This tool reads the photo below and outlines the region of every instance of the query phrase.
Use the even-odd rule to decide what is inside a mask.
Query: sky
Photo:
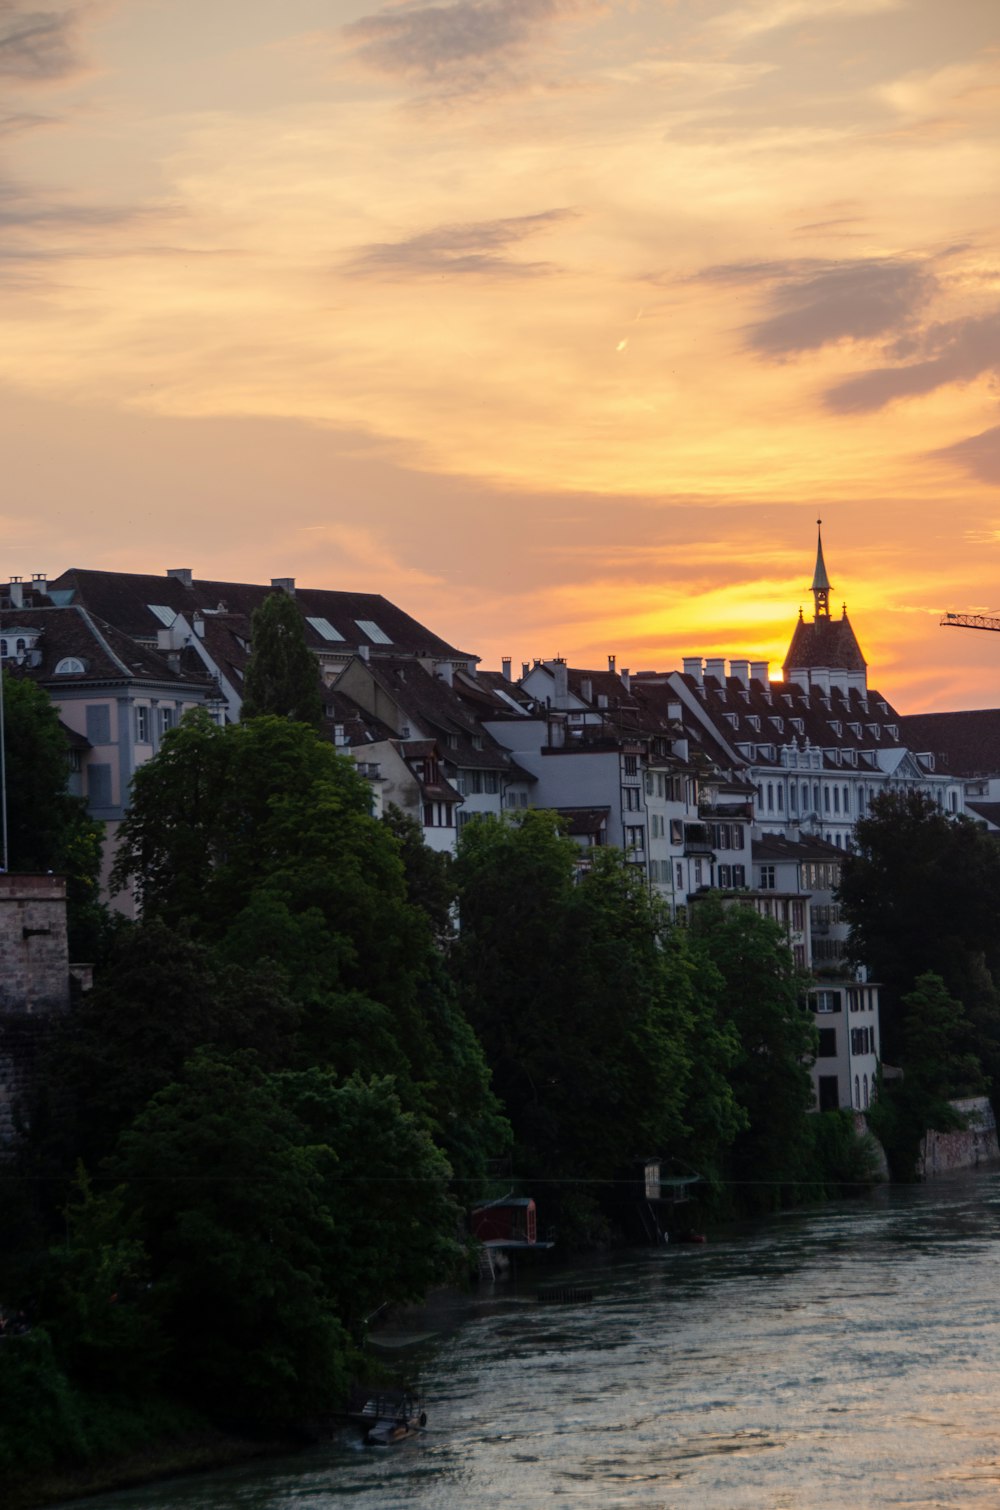
[[[942,611],[1000,612],[1000,10],[995,0],[439,0],[0,0],[0,575],[57,574],[69,566],[155,572],[190,566],[196,576],[380,592],[487,666],[561,655],[577,666],[674,669],[685,654],[767,657],[778,671],[812,576],[819,516],[836,614],[845,602],[877,687],[904,713],[1000,705],[1000,636],[938,627]]]

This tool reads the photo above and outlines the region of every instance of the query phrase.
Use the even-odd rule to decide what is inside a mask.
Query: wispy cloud
[[[471,274],[511,277],[528,277],[553,272],[552,263],[519,261],[509,255],[511,249],[529,237],[574,216],[569,209],[553,209],[532,215],[461,224],[444,225],[396,242],[374,243],[361,248],[344,270],[355,275],[370,276],[409,274],[413,276]]]
[[[546,29],[564,16],[598,8],[594,0],[454,0],[453,4],[431,5],[406,4],[385,9],[345,26],[341,33],[353,58],[376,72],[435,80],[458,76],[469,82],[482,82],[499,60],[520,55],[534,47]]]
[[[930,453],[932,458],[957,463],[975,478],[992,485],[1000,485],[1000,424],[949,446]],[[994,535],[992,544],[998,536]]]
[[[899,340],[888,353],[897,359],[896,363],[854,376],[830,388],[825,395],[828,406],[838,413],[867,412],[881,409],[897,398],[926,394],[949,384],[970,382],[987,372],[1000,373],[1000,309],[984,315],[933,325],[917,336]]]
[[[937,287],[936,279],[925,263],[889,258],[885,259],[858,259],[831,263],[800,261],[730,264],[708,269],[700,275],[701,280],[746,283],[772,282],[766,301],[769,314],[745,328],[748,347],[759,354],[778,357],[819,348],[841,340],[866,341],[907,328]]]
[[[22,0],[0,0],[0,77],[30,82],[48,82],[66,78],[77,71],[83,65],[76,34],[84,7],[77,5],[40,9]]]

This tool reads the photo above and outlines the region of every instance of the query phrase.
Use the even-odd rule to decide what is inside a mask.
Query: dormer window
[[[759,732],[761,727],[759,716],[752,714],[748,716],[748,721],[755,732]]]
[[[54,675],[76,675],[83,674],[86,669],[84,662],[77,657],[63,657],[54,668]]]
[[[860,723],[853,722],[848,725],[851,732],[856,738],[860,738],[862,734],[862,727]]]
[[[804,732],[804,720],[795,716],[790,721],[794,730],[798,735],[802,735]]]
[[[897,725],[893,724],[888,724],[887,729],[888,733],[893,740],[898,742],[899,738],[899,730]]]
[[[783,734],[784,728],[784,721],[782,717],[776,716],[771,716],[769,721],[776,730],[778,734]]]
[[[831,720],[831,727],[836,737],[841,738],[843,731],[843,726],[840,720]]]

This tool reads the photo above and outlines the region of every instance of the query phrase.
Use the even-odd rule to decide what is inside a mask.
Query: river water
[[[671,1510],[810,1510],[1000,1506],[1000,1171],[875,1192],[871,1199],[773,1218],[703,1246],[628,1252],[559,1274],[537,1270],[483,1289],[473,1302],[444,1302],[419,1321],[436,1335],[410,1351],[429,1421],[424,1436],[387,1449],[364,1447],[350,1431],[296,1456],[87,1500],[88,1510],[428,1510],[649,1507]],[[538,1303],[536,1285],[557,1279],[593,1290],[591,1302],[559,1306]]]

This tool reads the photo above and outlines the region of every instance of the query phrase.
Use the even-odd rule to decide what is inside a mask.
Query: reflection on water
[[[364,1448],[350,1432],[298,1456],[86,1501],[93,1510],[315,1510],[352,1505],[368,1510],[566,1506],[776,1510],[899,1505],[909,1509],[1000,1507],[1000,1316],[1000,1172],[875,1193],[871,1201],[779,1217],[706,1246],[619,1254],[586,1267],[592,1303],[554,1307],[534,1303],[537,1276],[483,1290],[483,1302],[438,1315],[439,1339],[421,1352],[420,1380],[431,1427],[422,1438],[388,1449]]]

